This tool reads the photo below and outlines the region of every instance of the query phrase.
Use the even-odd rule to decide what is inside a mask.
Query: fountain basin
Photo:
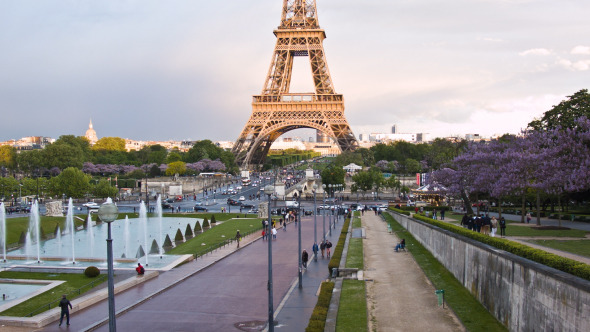
[[[25,301],[31,298],[47,291],[65,282],[66,281],[50,280],[41,280],[19,279],[0,279],[0,312]]]

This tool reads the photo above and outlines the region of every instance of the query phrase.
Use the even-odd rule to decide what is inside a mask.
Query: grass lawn
[[[363,242],[361,238],[351,238],[349,244],[347,253],[346,266],[348,268],[356,268],[360,270],[364,269],[363,248]]]
[[[0,278],[23,279],[61,280],[66,282],[44,293],[38,295],[26,301],[4,311],[0,313],[0,315],[22,317],[38,309],[43,306],[55,301],[59,301],[62,294],[67,294],[69,301],[92,289],[89,287],[84,287],[78,295],[78,290],[94,281],[99,279],[102,275],[95,278],[89,278],[82,273],[78,274],[58,274],[5,271],[0,273]],[[36,315],[49,309],[47,306],[44,310],[39,310]],[[51,308],[57,307],[57,302],[51,304]],[[97,285],[107,280],[105,278]]]
[[[28,229],[29,217],[18,217],[14,218],[6,218],[7,236],[7,244],[17,243],[19,240],[22,233],[26,233]],[[61,229],[65,229],[65,217],[41,217],[41,224],[42,234],[52,234],[56,229],[57,225],[59,225]],[[82,225],[82,221],[75,219],[76,226]]]
[[[262,227],[261,219],[253,218],[252,219],[230,220],[224,222],[204,231],[203,233],[199,234],[194,238],[186,242],[179,245],[168,252],[166,254],[179,255],[186,254],[201,255],[211,250],[211,246],[219,245],[221,243],[225,241],[234,239],[238,229],[243,237],[247,232],[256,231],[261,231]]]
[[[359,217],[355,217],[354,216],[353,221],[352,227],[355,228],[360,228],[362,227],[361,218]]]
[[[410,249],[409,251],[436,289],[445,289],[445,301],[451,307],[468,331],[507,331],[506,327],[504,326],[481,305],[477,300],[442,264],[407,231],[398,223],[394,219],[390,214],[384,212],[384,216],[398,236],[406,239],[406,244]]]
[[[530,240],[526,242],[528,242],[567,252],[583,256],[590,257],[590,240]]]
[[[542,230],[536,229],[526,226],[519,226],[511,225],[514,223],[507,223],[506,234],[508,236],[529,236],[533,237],[538,236],[564,237],[575,237],[584,238],[587,232],[582,230],[573,229],[567,230]]]
[[[358,332],[367,331],[367,324],[366,291],[366,286],[364,281],[354,280],[343,280],[343,284],[340,297],[340,302],[336,325],[336,331],[341,332]]]

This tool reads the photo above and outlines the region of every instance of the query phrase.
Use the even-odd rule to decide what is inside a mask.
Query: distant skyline
[[[251,113],[251,96],[261,92],[276,40],[272,32],[279,24],[282,0],[236,1],[138,0],[112,1],[0,0],[0,141],[30,136],[58,137],[69,134],[83,136],[91,118],[99,137],[114,136],[139,140],[218,140],[235,141]],[[399,132],[426,132],[432,137],[477,133],[483,136],[517,132],[567,96],[587,87],[590,75],[589,0],[455,0],[375,1],[317,0],[319,22],[327,35],[324,48],[336,91],[345,97],[345,114],[356,136],[373,132],[389,132],[395,123]],[[311,92],[313,87],[307,58],[296,58],[291,92]],[[291,136],[314,136],[293,132]]]

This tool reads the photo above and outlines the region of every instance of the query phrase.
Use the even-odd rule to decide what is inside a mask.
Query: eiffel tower
[[[236,162],[243,168],[251,168],[255,165],[262,165],[273,142],[284,133],[298,128],[310,128],[318,130],[335,140],[342,151],[351,151],[358,147],[358,143],[344,115],[344,99],[342,95],[335,92],[328,68],[323,47],[323,41],[327,36],[318,24],[316,4],[314,0],[284,0],[280,26],[274,31],[277,41],[266,80],[261,94],[253,96],[251,116],[233,147],[232,151],[236,157]],[[304,56],[309,57],[315,89],[315,93],[289,93],[293,63],[295,56]]]

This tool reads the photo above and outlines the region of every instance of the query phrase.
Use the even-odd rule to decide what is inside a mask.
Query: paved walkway
[[[116,295],[117,327],[120,331],[229,331],[238,330],[238,326],[251,327],[257,330],[264,327],[268,311],[267,278],[268,274],[267,253],[268,243],[255,234],[245,238],[239,251],[233,246],[225,247],[201,259],[183,265],[126,292]],[[297,231],[292,222],[286,232],[279,230],[278,239],[273,241],[273,295],[275,319],[280,324],[275,328],[287,331],[299,331],[304,330],[317,300],[316,292],[321,282],[328,277],[328,259],[311,260],[303,276],[303,290],[297,288],[298,262]],[[72,313],[70,330],[77,331],[87,330],[108,321],[108,304],[104,301],[91,308]],[[303,218],[302,227],[302,246],[310,252],[314,236],[313,217]],[[343,224],[340,220],[332,232],[331,242],[336,242]],[[66,326],[58,327],[56,323],[39,330],[44,331],[64,331]],[[322,217],[317,218],[317,237],[319,242],[322,232]],[[99,331],[108,331],[108,325],[103,325],[95,329]]]
[[[364,275],[367,280],[373,280],[367,282],[367,303],[369,314],[369,331],[462,331],[466,330],[448,307],[443,308],[438,306],[434,288],[415,261],[412,255],[406,252],[395,253],[394,247],[401,240],[387,231],[387,225],[380,217],[370,213],[365,213],[361,220],[366,230],[366,237],[363,241],[365,268]]]

